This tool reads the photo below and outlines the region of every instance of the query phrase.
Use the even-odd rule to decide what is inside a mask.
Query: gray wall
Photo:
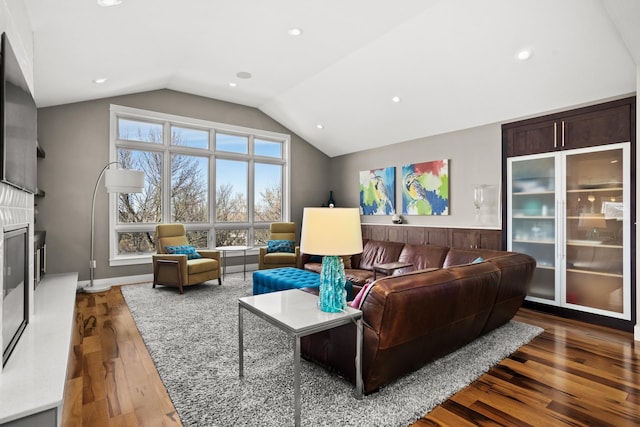
[[[445,159],[449,159],[450,195],[449,216],[402,216],[406,224],[451,227],[467,227],[500,228],[500,217],[499,196],[501,177],[501,128],[499,124],[491,124],[478,127],[414,140],[333,158],[331,162],[331,188],[334,192],[334,197],[339,205],[347,207],[359,207],[359,171],[396,166],[396,212],[402,213],[401,172],[402,165]],[[492,185],[488,190],[494,198],[482,208],[479,222],[476,218],[473,202],[473,188],[478,185]],[[366,215],[361,217],[362,223],[391,223],[391,216]]]
[[[91,199],[94,185],[100,171],[109,160],[109,106],[113,104],[282,133],[291,134],[291,220],[301,226],[303,206],[318,206],[327,200],[328,187],[317,183],[325,182],[330,159],[314,147],[257,109],[169,90],[160,90],[142,93],[38,109],[38,141],[46,153],[46,158],[38,160],[38,185],[46,192],[46,196],[38,200],[35,228],[47,230],[47,273],[79,272],[79,280],[88,280],[89,270]],[[95,253],[97,262],[96,279],[152,273],[150,264],[116,267],[108,267],[108,196],[102,185],[96,200]]]

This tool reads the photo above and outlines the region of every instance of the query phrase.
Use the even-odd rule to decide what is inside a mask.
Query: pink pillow
[[[364,285],[356,296],[351,303],[351,307],[359,309],[361,305],[363,299],[372,283],[373,282],[369,282]]]

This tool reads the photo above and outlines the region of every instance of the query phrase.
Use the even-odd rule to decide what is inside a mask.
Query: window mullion
[[[172,154],[170,149],[171,145],[171,127],[169,122],[164,122],[164,131],[163,144],[164,148],[163,159],[163,175],[161,178],[162,192],[162,198],[161,202],[162,210],[162,222],[167,223],[172,222],[171,207],[172,200],[171,199],[171,170],[172,166],[171,161]]]

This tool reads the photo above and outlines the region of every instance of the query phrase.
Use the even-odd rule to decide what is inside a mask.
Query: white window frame
[[[255,222],[253,217],[255,188],[254,187],[254,162],[277,164],[283,167],[282,186],[282,221],[290,221],[290,135],[269,131],[192,118],[111,104],[110,107],[109,162],[117,161],[117,148],[139,149],[147,151],[158,151],[163,153],[162,222],[169,222],[171,217],[170,188],[170,154],[202,155],[206,153],[209,158],[209,191],[208,222],[197,224],[185,224],[188,230],[208,230],[209,248],[214,246],[216,228],[247,228],[249,232],[249,242],[253,241],[253,230],[268,228],[269,223]],[[243,222],[225,223],[216,223],[216,176],[215,171],[216,159],[245,160],[249,162],[247,197],[248,207],[248,220]],[[151,263],[151,254],[122,255],[118,254],[118,232],[134,232],[155,231],[156,223],[117,224],[117,194],[109,194],[109,266],[118,266]],[[118,140],[118,117],[163,124],[163,144],[122,140]],[[170,125],[209,130],[209,148],[205,150],[196,148],[171,146]],[[215,151],[215,132],[245,135],[249,137],[249,154],[243,154]],[[276,158],[252,155],[254,138],[269,140],[282,143],[282,158]]]

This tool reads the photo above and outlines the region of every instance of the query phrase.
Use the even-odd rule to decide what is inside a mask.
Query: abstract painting
[[[395,167],[388,167],[384,168],[368,170],[360,172],[360,206],[362,215],[391,215],[395,213]]]
[[[404,165],[402,167],[402,199],[403,207],[402,213],[408,215],[449,215],[449,185],[448,160],[442,160]]]

